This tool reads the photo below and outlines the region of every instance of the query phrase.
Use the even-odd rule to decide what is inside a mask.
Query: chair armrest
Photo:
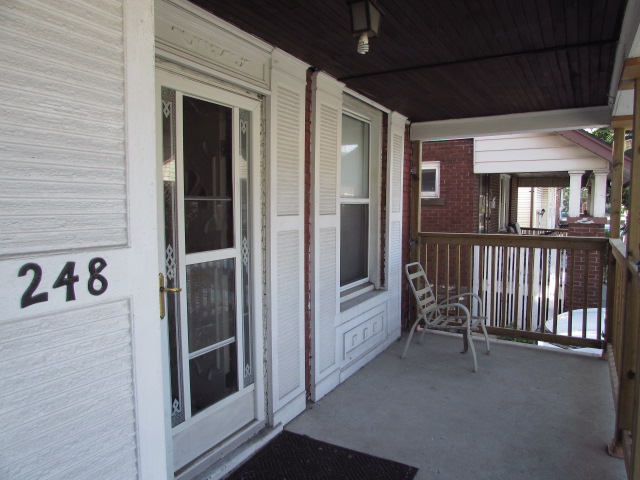
[[[474,298],[478,301],[480,308],[482,305],[482,300],[477,294],[468,292],[470,293],[463,293],[449,297],[441,301],[438,305],[443,305],[447,303],[449,301],[454,299],[458,299],[461,297],[470,297]]]
[[[447,304],[437,304],[439,305],[432,307],[434,308],[430,311],[439,311],[444,309],[453,308],[458,308],[462,309],[466,317],[467,315],[468,319],[471,319],[471,315],[468,309],[464,304],[460,303],[451,303]]]

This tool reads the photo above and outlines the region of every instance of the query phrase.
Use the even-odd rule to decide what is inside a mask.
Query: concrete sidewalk
[[[621,480],[626,478],[624,463],[605,454],[605,445],[613,438],[614,414],[607,363],[597,357],[509,342],[493,341],[490,356],[476,336],[479,371],[473,374],[471,358],[459,353],[462,343],[460,337],[427,332],[424,345],[412,344],[404,361],[399,358],[404,342],[397,342],[332,392],[286,426],[288,430],[342,446],[419,467],[417,479],[463,480],[571,479]]]

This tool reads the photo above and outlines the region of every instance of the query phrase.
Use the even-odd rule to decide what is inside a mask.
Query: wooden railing
[[[563,236],[568,236],[568,229],[548,228],[520,227],[522,235],[542,235]]]
[[[603,299],[608,239],[574,237],[432,233],[419,233],[419,258],[438,297],[443,298],[466,292],[477,293],[484,301],[482,315],[487,316],[487,326],[490,333],[497,335],[522,338],[568,346],[604,348],[605,306]]]
[[[606,330],[607,356],[610,366],[616,416],[615,436],[610,447],[610,452],[624,457],[629,480],[640,478],[640,444],[637,440],[640,433],[640,391],[637,376],[640,371],[639,358],[639,336],[638,332],[640,319],[640,276],[637,265],[627,259],[625,244],[619,240],[610,240],[611,248],[608,276],[607,317],[608,321]]]

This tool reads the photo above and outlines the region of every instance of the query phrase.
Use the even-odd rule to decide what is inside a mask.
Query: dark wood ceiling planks
[[[428,121],[607,105],[608,91],[626,0],[379,0],[384,10],[379,38],[371,40],[371,51],[364,56],[356,53],[356,39],[349,33],[349,13],[346,0],[191,0],[196,4],[248,32],[345,82],[347,86],[368,96],[389,108],[407,115],[411,121]]]

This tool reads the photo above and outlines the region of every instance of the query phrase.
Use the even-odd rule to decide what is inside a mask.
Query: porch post
[[[635,263],[639,258],[640,228],[640,122],[640,83],[638,79],[635,80],[634,102],[633,125],[633,150],[631,172],[629,208],[629,212],[627,222],[627,254]]]
[[[613,164],[611,178],[610,217],[610,238],[619,238],[620,234],[620,221],[621,211],[622,193],[623,173],[625,137],[625,128],[614,128],[613,156]]]
[[[592,217],[605,217],[606,192],[607,186],[607,180],[608,170],[594,170],[594,180],[591,194],[592,198],[592,209],[590,213]]]
[[[412,199],[411,206],[410,237],[411,242],[410,250],[410,261],[415,262],[419,260],[419,251],[418,234],[421,228],[421,195],[422,163],[422,141],[412,141],[413,168],[416,170],[412,178]]]
[[[582,175],[586,172],[583,170],[577,170],[573,171],[569,171],[570,179],[569,209],[569,217],[578,217],[581,212],[581,197],[582,179]]]

